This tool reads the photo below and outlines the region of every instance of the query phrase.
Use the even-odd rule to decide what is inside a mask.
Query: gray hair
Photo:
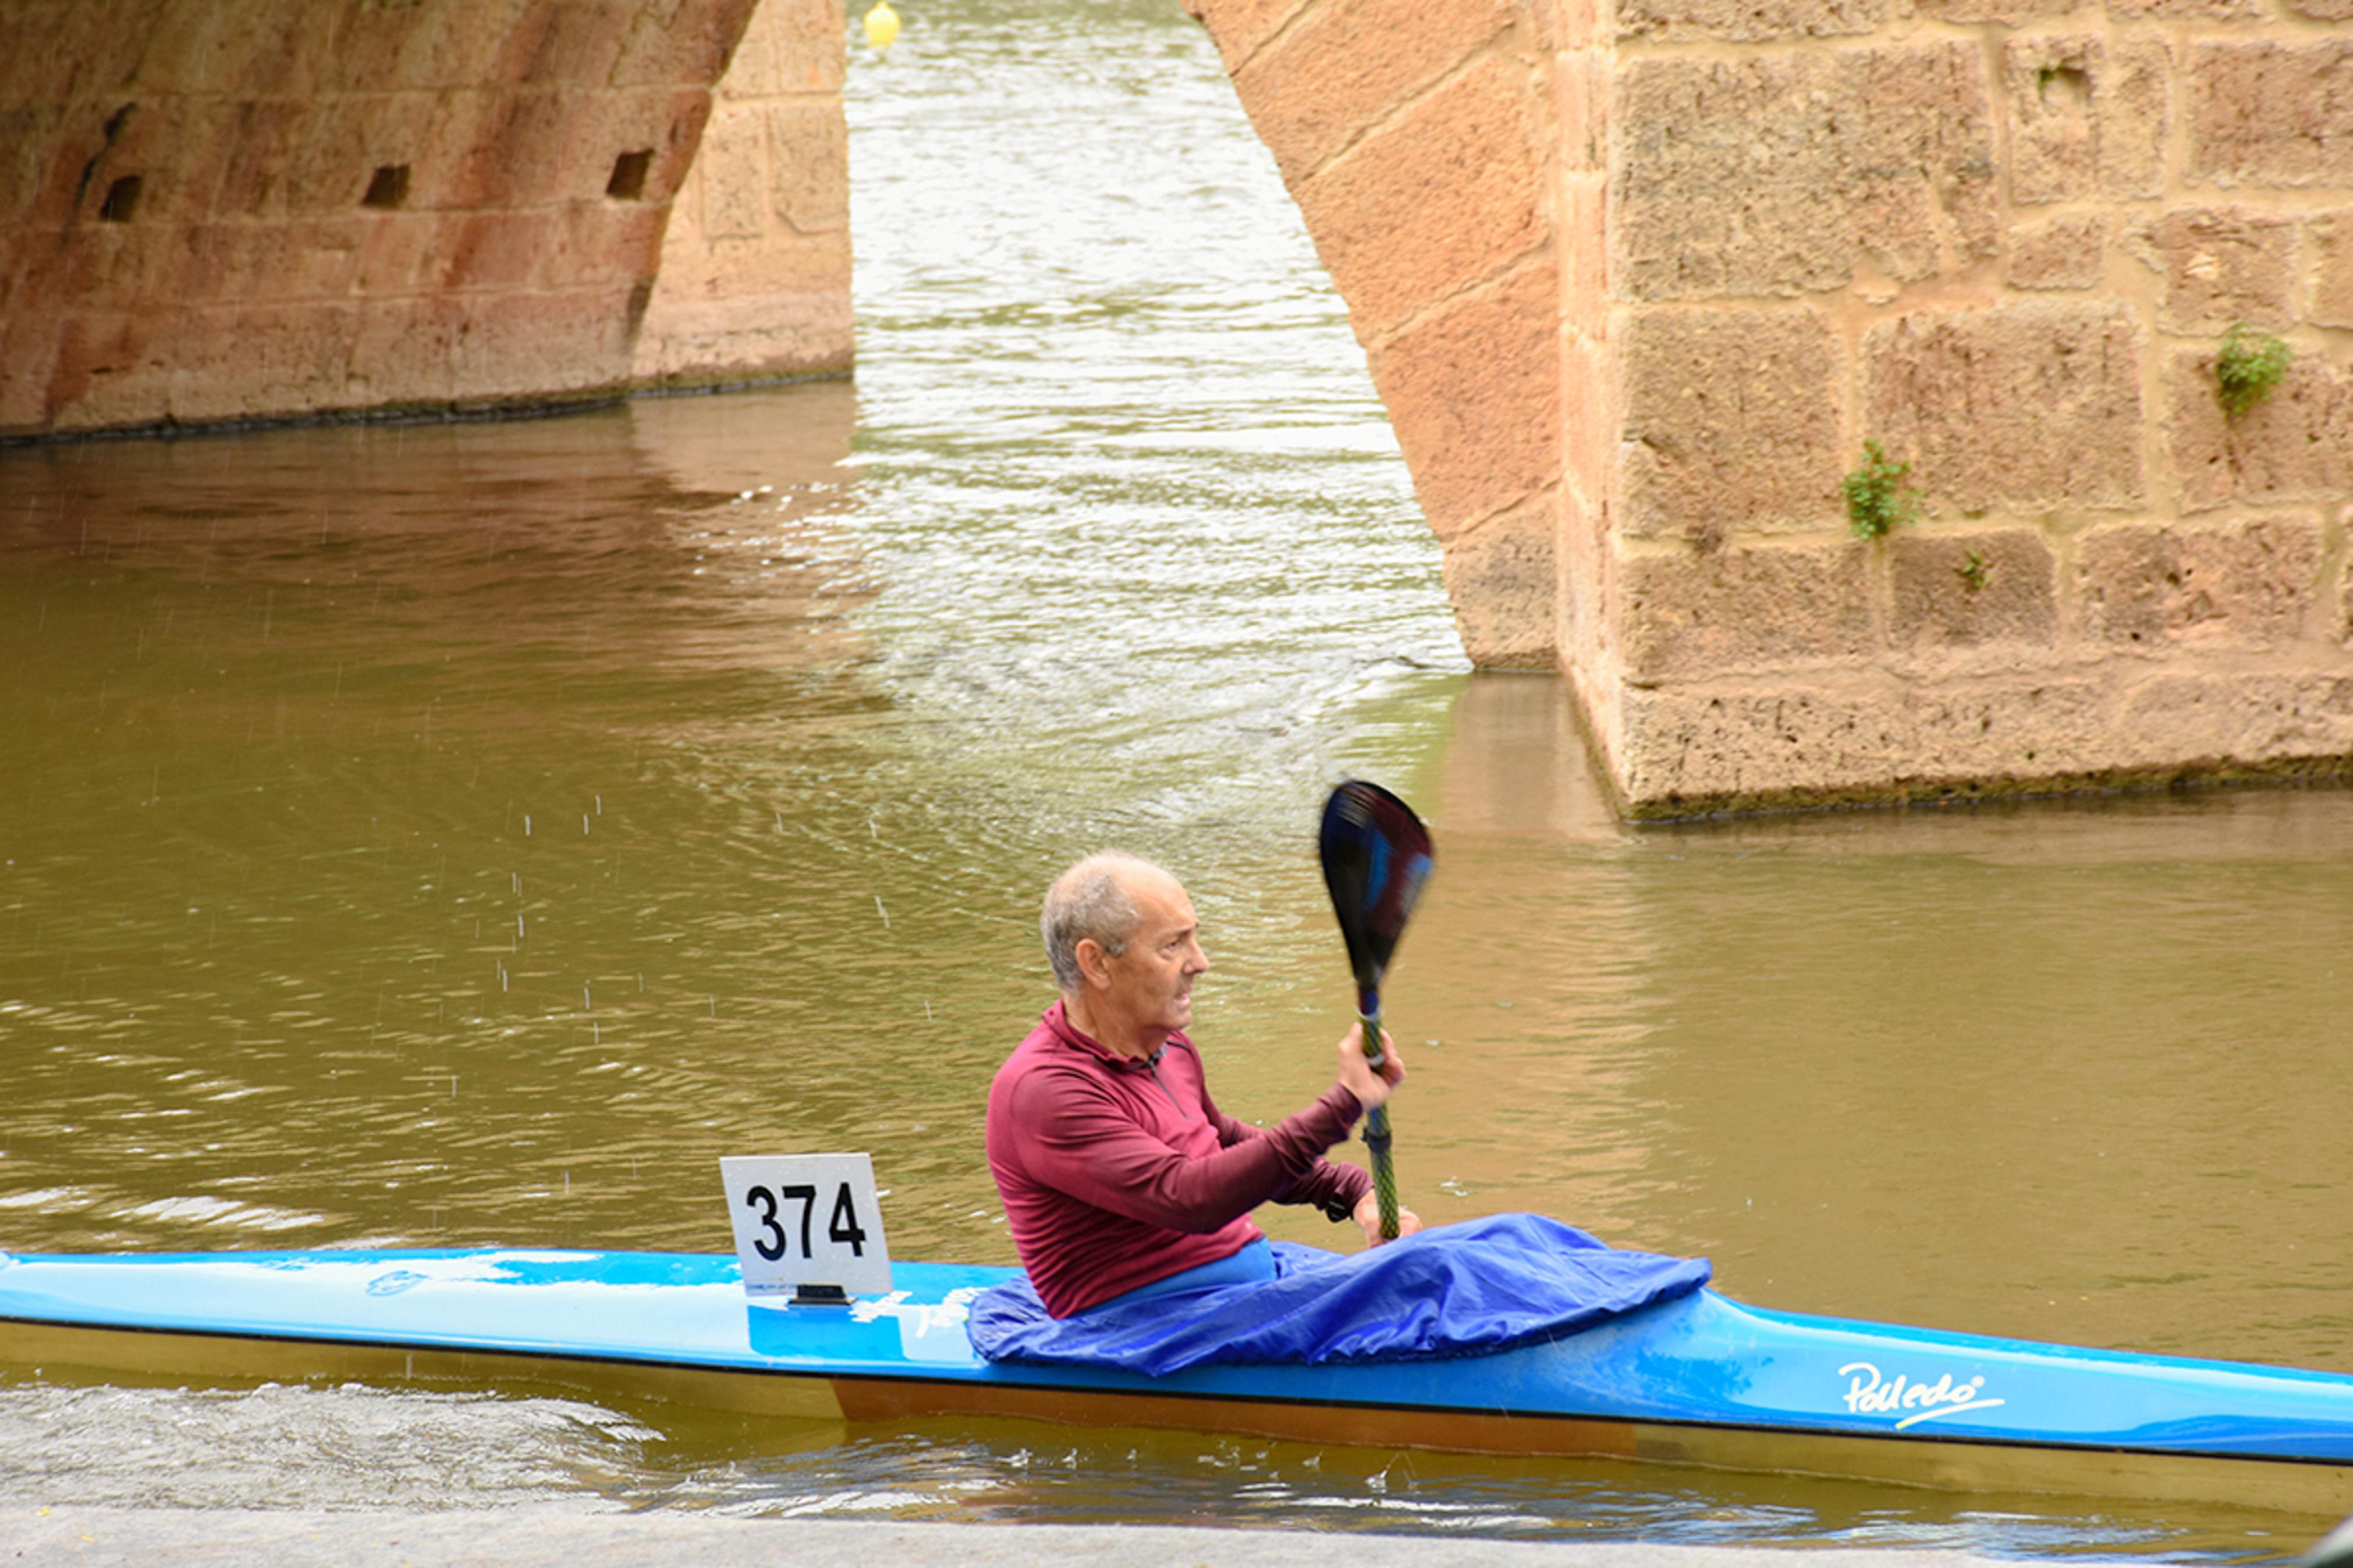
[[[1040,914],[1040,933],[1058,987],[1066,993],[1077,990],[1082,978],[1076,952],[1081,941],[1092,940],[1110,956],[1121,956],[1140,921],[1140,913],[1126,884],[1136,871],[1166,873],[1155,864],[1122,851],[1102,851],[1074,863],[1058,877],[1046,896]]]

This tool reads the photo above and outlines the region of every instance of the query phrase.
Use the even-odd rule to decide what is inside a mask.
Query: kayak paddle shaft
[[[1399,1208],[1391,1154],[1391,1132],[1386,1103],[1373,1108],[1367,1116],[1365,1138],[1370,1155],[1381,1237],[1385,1240],[1395,1240],[1399,1235]],[[1377,1073],[1385,1062],[1377,993],[1362,993],[1359,998],[1359,1021],[1366,1062]]]

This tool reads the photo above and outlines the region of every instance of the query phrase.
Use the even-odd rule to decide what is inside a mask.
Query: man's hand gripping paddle
[[[1321,865],[1345,943],[1356,984],[1366,1058],[1377,1070],[1382,1063],[1379,990],[1382,978],[1432,864],[1431,842],[1425,826],[1401,799],[1378,785],[1349,780],[1334,790],[1324,811],[1319,839]],[[1400,1226],[1386,1105],[1375,1108],[1368,1116],[1365,1140],[1370,1151],[1381,1233],[1385,1239],[1396,1239]]]

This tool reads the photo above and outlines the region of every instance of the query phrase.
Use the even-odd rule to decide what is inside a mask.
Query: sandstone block
[[[45,416],[73,410],[77,416],[68,428],[87,428],[105,422],[105,415],[125,409],[121,388],[153,379],[142,375],[164,314],[120,310],[83,310],[69,313],[60,323],[49,383],[43,398]],[[127,408],[130,419],[152,418],[161,411],[132,404]],[[104,411],[83,415],[78,411],[83,406]]]
[[[178,320],[176,313],[149,310],[132,311],[76,311],[65,321],[47,398],[57,429],[71,430],[147,425],[160,422],[169,412],[169,376],[178,353],[173,342]]]
[[[1710,811],[1789,805],[1864,781],[1878,782],[1912,773],[1917,749],[1915,721],[1898,693],[1881,683],[1858,690],[1809,682],[1803,689],[1766,693],[1744,690],[1629,689],[1618,703],[1618,769],[1621,797],[1635,818],[1662,819]]]
[[[1681,537],[1712,549],[1735,530],[1821,527],[1839,516],[1839,416],[1844,374],[1830,325],[1818,312],[1802,307],[1757,310],[1649,309],[1634,313],[1624,328],[1625,416],[1619,453],[1622,530],[1631,537]]]
[[[339,7],[303,5],[298,0],[259,0],[244,7],[177,1],[156,10],[134,73],[136,89],[146,95],[187,94],[235,96],[266,85],[269,90],[301,97],[322,85],[319,68],[330,58]]]
[[[30,106],[0,110],[0,134],[8,137],[5,153],[0,153],[0,201],[12,216],[11,227],[16,235],[62,228],[72,220],[78,197],[84,195],[80,173],[103,146],[101,121],[97,116],[74,116],[87,121],[87,132],[69,126],[69,112],[61,108]],[[0,243],[0,269],[5,269],[13,247]]]
[[[669,203],[669,218],[664,233],[665,248],[674,240],[682,244],[702,245],[711,237],[706,227],[705,188],[707,184],[705,163],[710,137],[709,129],[686,177]]]
[[[2222,185],[2289,186],[2353,184],[2353,40],[2328,39],[2309,43],[2264,41],[2198,43],[2191,46],[2188,70],[2190,175]]]
[[[694,166],[700,191],[702,233],[710,237],[754,237],[765,232],[769,204],[767,156],[768,132],[765,109],[746,106],[719,108],[707,123]]]
[[[268,286],[262,296],[288,300],[340,300],[352,294],[368,224],[361,213],[352,211],[272,226],[275,229]]]
[[[2101,682],[2055,678],[1927,689],[1857,676],[1815,682],[1795,694],[1681,688],[1625,692],[1620,706],[1621,789],[1634,816],[1659,818],[1707,810],[1902,795],[1992,795],[2013,786],[2125,769],[2156,773],[2258,752],[2240,749],[2300,722],[2316,733],[2341,732],[2353,743],[2343,712],[2353,706],[2353,683],[2327,678],[2158,677],[2117,700]],[[2294,754],[2327,754],[2329,747],[2305,743]]]
[[[1990,23],[2006,27],[2015,27],[2043,19],[2071,15],[2093,0],[1918,0],[1917,14],[1948,23],[1972,25]]]
[[[2169,646],[2266,648],[2300,637],[2316,598],[2324,541],[2317,517],[2290,516],[2181,527],[2140,523],[2105,525],[2087,531],[2077,542],[2073,568],[2081,633],[2088,640],[2151,650]]]
[[[132,311],[167,297],[170,284],[185,263],[182,232],[176,226],[160,223],[133,223],[106,226],[84,237],[79,259],[84,263],[80,283],[72,298],[74,305],[80,310]]]
[[[840,91],[849,62],[842,43],[842,12],[826,0],[760,0],[723,78],[720,78],[720,98],[728,99],[765,99],[797,91]]]
[[[710,105],[707,91],[645,89],[623,92],[588,92],[535,89],[500,93],[452,95],[433,163],[449,170],[441,198],[453,207],[509,208],[603,197],[619,153],[646,150],[654,155],[641,199],[665,201],[682,177]]]
[[[631,373],[635,382],[675,386],[720,384],[767,377],[828,373],[849,367],[853,332],[847,296],[835,289],[773,297],[733,295],[723,301],[696,301],[655,317],[659,300],[638,341]]]
[[[27,217],[40,198],[47,171],[41,154],[57,130],[56,112],[18,106],[0,106],[0,210],[12,214],[15,226],[28,226]]]
[[[2010,195],[2022,204],[2150,197],[2161,194],[2163,144],[2168,124],[2168,60],[2162,41],[2138,38],[2112,46],[2094,35],[2014,37],[2003,45],[2003,70],[2011,136]]]
[[[435,205],[469,210],[513,206],[523,201],[523,185],[510,166],[516,154],[510,143],[533,139],[533,127],[516,125],[517,119],[533,114],[560,125],[554,94],[465,90],[443,94],[432,148],[424,160],[436,194]],[[537,128],[537,139],[552,142],[555,132],[546,125]]]
[[[1556,475],[1559,423],[1557,271],[1548,263],[1532,263],[1450,301],[1370,352],[1370,368],[1408,462],[1424,514],[1441,541],[1551,485]]]
[[[337,46],[326,68],[329,85],[345,91],[445,89],[511,85],[519,80],[543,23],[544,0],[435,0],[418,6],[343,6]]]
[[[427,89],[457,85],[459,79],[450,68],[459,62],[442,45],[455,9],[444,3],[409,5],[354,5],[339,8],[330,56],[319,64],[317,79],[322,94]],[[500,13],[506,8],[493,0],[470,8],[476,15]],[[479,58],[462,62],[467,73],[480,70],[485,62]]]
[[[299,134],[280,164],[283,206],[292,214],[341,214],[357,207],[378,167],[406,164],[412,172],[409,203],[419,206],[433,205],[435,164],[425,156],[436,142],[436,105],[427,94],[337,95],[314,101]]]
[[[607,83],[631,38],[632,26],[641,7],[626,0],[567,0],[527,12],[533,23],[531,56],[521,74],[522,81],[550,86],[598,87]]]
[[[1297,186],[1298,204],[1335,289],[1347,302],[1357,335],[1368,342],[1412,311],[1446,297],[1544,243],[1538,189],[1539,164],[1529,115],[1527,70],[1517,59],[1501,55],[1482,60]]]
[[[455,369],[457,345],[468,327],[465,300],[448,297],[414,298],[364,304],[354,326],[348,395],[355,406],[439,406],[456,402],[459,390]]]
[[[681,248],[665,236],[662,266],[656,285],[656,302],[665,300],[724,301],[740,296],[747,300],[839,291],[849,268],[849,231],[846,227],[807,237],[787,232],[754,240],[715,240],[701,247]],[[587,282],[591,277],[582,272],[575,280]]]
[[[1619,219],[1612,274],[1624,296],[1640,300],[1799,293],[1845,288],[1863,257],[1899,282],[1934,276],[1948,251],[1962,266],[1991,256],[1997,244],[1992,131],[1983,65],[1974,45],[1935,43],[1723,58],[1642,58],[1620,62],[1615,131],[1620,149]]]
[[[533,287],[567,289],[629,279],[645,275],[656,256],[666,256],[669,233],[659,208],[651,204],[580,203],[531,216],[541,225],[534,238],[537,253],[530,276]]]
[[[2285,676],[2237,673],[2166,673],[2154,675],[2128,691],[2117,704],[2111,741],[2124,765],[2159,769],[2339,755],[2353,746],[2353,680],[2324,674]]]
[[[102,253],[96,244],[79,244],[62,247],[35,243],[12,246],[13,255],[6,255],[6,270],[0,279],[0,329],[28,317],[48,319],[48,330],[55,330],[58,311],[69,308],[89,289],[102,262]],[[65,226],[42,232],[41,237],[50,237]]]
[[[319,406],[341,395],[357,324],[357,308],[343,302],[309,301],[297,304],[249,304],[182,312],[173,320],[174,339],[169,351],[169,414],[176,420],[205,422]]]
[[[805,100],[772,104],[762,113],[767,145],[768,202],[774,216],[804,235],[846,226],[849,220],[847,132],[844,112],[836,100]]]
[[[2286,8],[2292,13],[2316,21],[2338,22],[2353,19],[2353,0],[2286,0]]]
[[[840,11],[827,0],[762,0],[754,19],[770,28],[776,62],[777,91],[787,93],[839,93],[846,78],[845,37]]]
[[[2029,511],[2137,505],[2144,495],[2138,330],[2123,305],[2068,304],[2052,301],[1953,312],[1918,311],[1873,328],[1865,336],[1863,378],[1868,432],[1914,464],[1913,480],[1933,508],[1973,514],[2002,507]]]
[[[2108,0],[2108,14],[2121,21],[2150,20],[2200,22],[2259,20],[2265,15],[2262,0]]]
[[[1553,496],[1547,491],[1505,515],[1492,518],[1449,542],[1443,553],[1444,580],[1464,647],[1475,664],[1487,668],[1552,668],[1556,665],[1557,595]]]
[[[2025,529],[2001,529],[1958,534],[1897,533],[1887,540],[1892,582],[1890,640],[1897,647],[1919,651],[1978,647],[1989,644],[2018,644],[2037,651],[2049,648],[2057,632],[2056,557],[2040,532]]]
[[[1309,10],[1232,77],[1236,92],[1287,182],[1294,185],[1409,98],[1453,70],[1481,47],[1511,26],[1515,11],[1509,0],[1329,0]]]
[[[777,3],[764,3],[756,8],[730,57],[728,66],[713,88],[714,100],[721,105],[772,98],[788,90],[779,58],[779,17],[796,9],[787,0]]]
[[[2313,262],[2312,289],[2308,317],[2316,325],[2353,327],[2353,207],[2317,215],[2307,220],[2306,230]]]
[[[1744,43],[1862,34],[1874,30],[1887,16],[1886,0],[1621,0],[1617,16],[1620,37],[1657,38],[1665,41],[1714,38]]]
[[[2165,672],[2137,684],[2116,701],[2108,749],[2115,767],[2152,769],[2215,763],[2228,757],[2240,726],[2235,711],[2237,694],[2227,682],[2194,674]]]
[[[628,289],[607,286],[544,292],[504,291],[481,294],[467,301],[465,322],[453,349],[454,381],[462,398],[495,400],[584,392],[623,383],[630,364]]]
[[[2216,396],[2212,349],[2179,351],[2165,365],[2170,406],[2172,456],[2182,489],[2182,509],[2191,512],[2232,501],[2323,501],[2353,493],[2353,374],[2306,357],[2294,362],[2269,396],[2234,419],[2226,417]]]
[[[1309,0],[1181,0],[1185,10],[1207,28],[1229,75],[1241,69],[1265,42],[1303,10]]]
[[[1905,703],[1912,720],[1915,752],[1907,761],[1910,778],[1930,784],[1951,783],[1964,795],[1993,793],[2002,785],[2097,769],[2104,755],[2109,726],[2108,704],[2099,685],[2084,679],[2047,679],[2029,681],[1968,682],[1918,689]]]
[[[553,216],[543,211],[476,213],[463,216],[457,226],[438,282],[439,288],[455,291],[500,291],[524,289],[535,281],[539,262],[552,232]]]
[[[111,96],[130,87],[148,41],[156,28],[164,0],[127,0],[127,4],[100,7],[72,0],[35,0],[12,7],[0,39],[0,103],[14,105],[61,104],[75,97]]]
[[[2239,725],[2233,756],[2261,760],[2341,757],[2353,750],[2353,679],[2321,670],[2291,676],[2240,676],[2230,679],[2235,689],[2230,708]]]
[[[609,79],[614,86],[627,88],[699,86],[707,89],[719,80],[756,6],[780,0],[679,0],[676,5],[632,6],[634,26],[611,68]],[[781,0],[788,4],[807,4],[808,0]],[[834,26],[841,26],[838,10]]]
[[[470,218],[465,215],[412,212],[372,215],[364,220],[352,287],[360,295],[393,299],[419,293],[438,281],[450,251]],[[228,297],[216,289],[190,298],[199,300],[225,300]]]
[[[1785,672],[1792,668],[1860,658],[1873,647],[1867,547],[1857,541],[1786,547],[1736,546],[1712,552],[1620,552],[1616,567],[1617,640],[1625,679],[1637,685]]]
[[[2295,226],[2289,220],[2247,210],[2178,209],[2134,226],[2127,234],[2127,247],[2164,280],[2159,323],[2168,331],[2188,334],[2221,333],[2236,320],[2276,329],[2294,322]]]
[[[2010,231],[2004,266],[2004,282],[2010,288],[2025,289],[2087,289],[2097,286],[2104,277],[2109,221],[2103,214],[2083,214],[2054,218],[2042,223],[2015,226]]]
[[[247,100],[237,106],[221,181],[212,197],[213,210],[223,216],[258,216],[282,212],[287,208],[290,169],[310,129],[311,106],[291,99]]]
[[[56,412],[49,399],[63,336],[60,322],[50,315],[0,310],[0,435],[37,434]]]

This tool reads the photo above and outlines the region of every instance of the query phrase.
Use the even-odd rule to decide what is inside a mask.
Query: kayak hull
[[[1563,1338],[1458,1360],[1368,1364],[1205,1366],[1168,1377],[978,1361],[965,1337],[965,1303],[1010,1270],[951,1265],[894,1264],[892,1291],[828,1307],[747,1300],[732,1257],[484,1249],[89,1257],[0,1255],[0,1362],[170,1379],[459,1380],[501,1386],[548,1384],[766,1415],[854,1423],[968,1415],[1231,1432],[1311,1442],[1621,1458],[1879,1479],[1956,1489],[2222,1501],[2334,1514],[2353,1511],[2353,1376],[2084,1349],[1767,1311],[1703,1290]]]

